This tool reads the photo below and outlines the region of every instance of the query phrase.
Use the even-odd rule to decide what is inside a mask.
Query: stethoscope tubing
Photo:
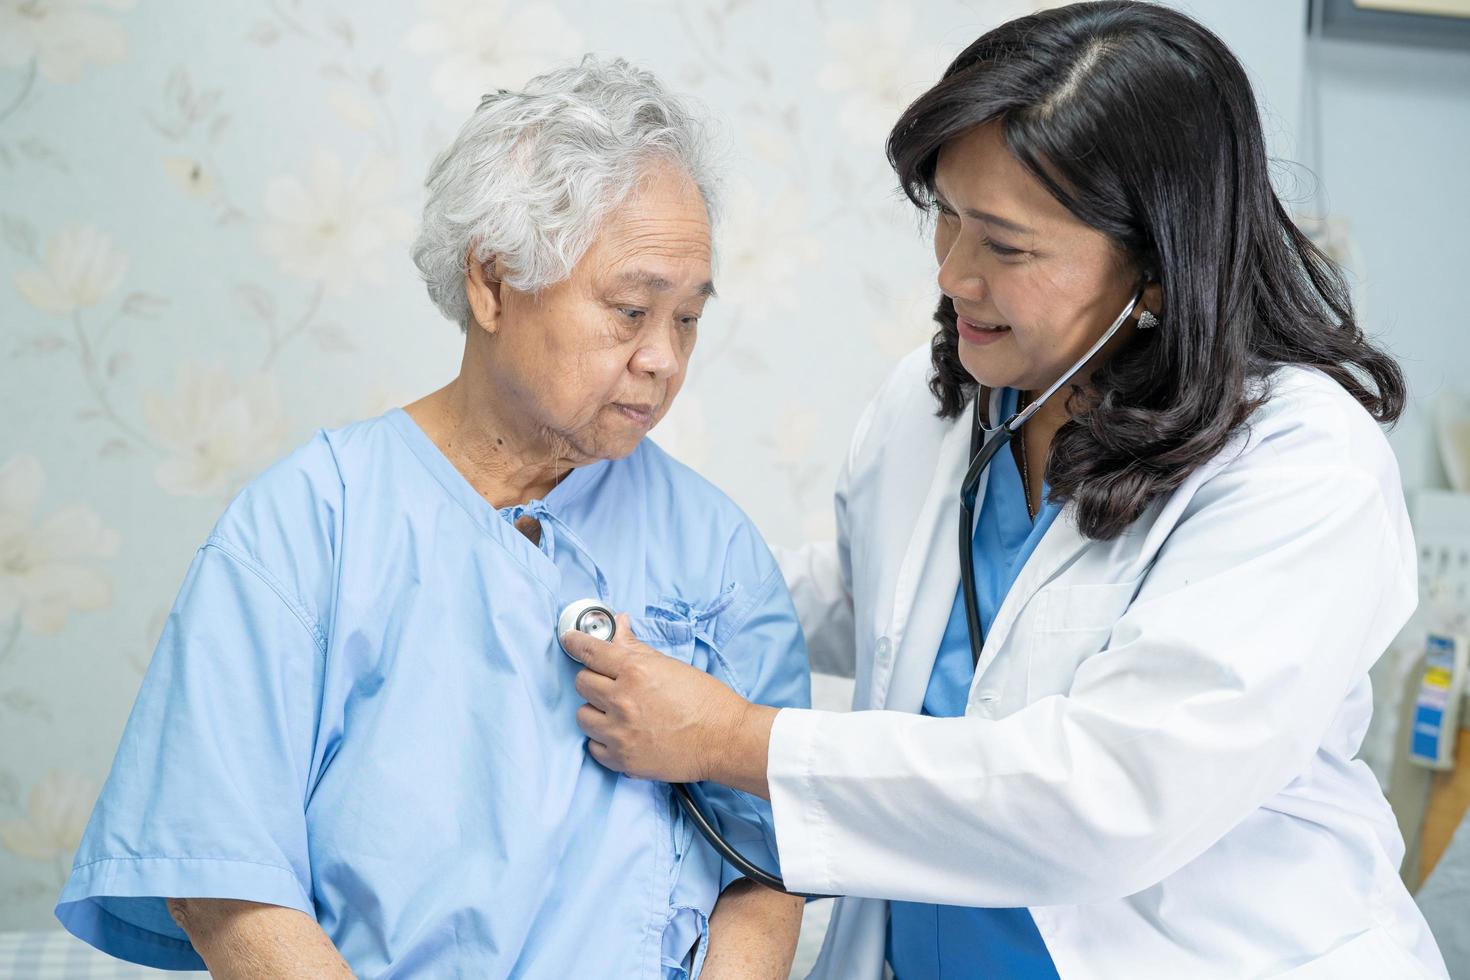
[[[975,591],[975,572],[971,540],[979,479],[996,455],[1014,439],[1015,435],[1035,411],[1067,383],[1098,353],[1123,325],[1140,300],[1142,293],[1140,289],[1109,328],[1078,362],[1023,411],[1014,415],[995,430],[987,430],[982,423],[978,392],[975,399],[974,422],[971,444],[972,459],[963,478],[960,495],[961,515],[959,540],[961,552],[961,575],[972,661],[978,666],[983,640]],[[688,783],[671,783],[671,788],[683,811],[701,835],[719,855],[749,879],[767,888],[807,899],[832,898],[837,896],[794,892],[787,888],[782,877],[757,866],[729,844],[696,801]],[[603,608],[594,599],[568,608],[563,615],[563,626],[559,634],[578,625],[568,617],[573,610],[589,604]],[[981,442],[988,433],[990,438]]]
[[[671,785],[682,808],[701,835],[722,857],[748,878],[770,889],[807,899],[831,898],[836,896],[802,893],[789,890],[780,876],[759,867],[746,858],[727,842],[700,808],[687,784],[676,783]]]
[[[981,413],[981,393],[978,389],[974,398],[972,431],[970,452],[972,457],[961,484],[960,495],[959,548],[962,593],[965,605],[967,632],[973,666],[978,667],[984,643],[975,584],[973,541],[975,510],[980,478],[999,452],[1009,445],[1026,422],[1057,392],[1070,382],[1103,348],[1124,325],[1142,298],[1141,286],[1110,326],[1079,360],[1021,412],[1012,415],[1006,422],[994,429],[989,429],[984,425]]]

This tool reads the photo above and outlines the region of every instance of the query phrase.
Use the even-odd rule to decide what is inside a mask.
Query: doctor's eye
[[[700,319],[700,315],[686,315],[678,318],[678,323],[681,328],[685,330],[692,330],[696,328]]]
[[[617,307],[616,310],[619,315],[631,320],[636,320],[646,316],[646,311],[638,308],[624,307]]]
[[[1024,254],[1024,250],[1015,248],[998,243],[987,237],[982,240],[981,244],[988,249],[994,254],[1003,258],[1020,256]]]

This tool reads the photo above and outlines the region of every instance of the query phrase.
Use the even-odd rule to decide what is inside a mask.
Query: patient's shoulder
[[[646,437],[625,462],[636,476],[651,524],[679,541],[682,552],[689,555],[705,555],[710,571],[722,572],[727,582],[733,577],[746,580],[763,577],[775,567],[774,560],[754,523],[728,495],[693,469],[676,459]]]
[[[275,557],[271,552],[275,549],[298,550],[310,537],[329,550],[335,543],[335,530],[341,508],[342,480],[327,433],[318,431],[304,444],[250,481],[228,506],[216,525],[214,535],[246,548],[265,552],[264,558]]]
[[[745,516],[734,502],[721,490],[693,468],[677,459],[650,438],[645,438],[626,461],[637,469],[641,479],[666,488],[672,496],[677,496],[681,502],[715,508],[719,516],[728,519],[744,520]]]
[[[648,510],[658,523],[685,537],[697,527],[723,535],[746,529],[754,535],[754,525],[740,507],[722,490],[691,467],[678,460],[651,440],[646,438],[626,461],[640,485],[640,490],[648,505]]]
[[[253,568],[285,592],[319,624],[329,620],[342,518],[342,479],[326,432],[317,432],[307,442],[251,480],[232,501],[216,523],[206,544]]]

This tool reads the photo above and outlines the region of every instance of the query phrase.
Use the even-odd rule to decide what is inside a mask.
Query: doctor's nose
[[[953,300],[960,300],[971,306],[986,298],[988,289],[979,267],[959,246],[954,246],[945,257],[938,268],[937,282],[941,291]]]

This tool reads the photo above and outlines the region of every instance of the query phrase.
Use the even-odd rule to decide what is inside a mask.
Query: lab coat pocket
[[[1027,671],[1027,703],[1046,697],[1069,693],[1074,675],[1081,662],[1105,648],[1115,625],[1127,609],[1136,594],[1139,582],[1135,580],[1121,583],[1054,585],[1040,591],[1033,600],[1035,621]]]
[[[1275,976],[1279,980],[1379,980],[1384,977],[1399,980],[1433,980],[1438,976],[1392,938],[1386,929],[1375,927],[1357,935],[1318,958]]]

